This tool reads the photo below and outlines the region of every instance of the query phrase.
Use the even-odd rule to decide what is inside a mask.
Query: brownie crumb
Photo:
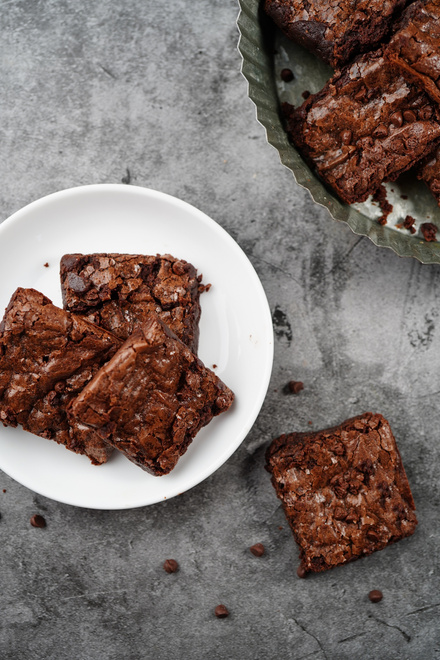
[[[47,261],[44,265],[44,267],[48,268],[49,267],[49,263]]]
[[[368,596],[371,602],[376,603],[381,601],[383,597],[383,595],[381,591],[379,590],[373,590],[369,592]]]
[[[403,228],[411,230],[411,227],[412,229],[415,222],[415,218],[409,215],[408,214],[403,222]]]
[[[305,100],[310,97],[311,94],[310,91],[306,90],[304,92],[303,90],[302,96]]]
[[[3,493],[6,493],[7,492],[6,489],[3,489]]]
[[[378,223],[381,225],[386,225],[388,217],[393,210],[393,205],[388,202],[387,197],[387,192],[385,187],[382,184],[376,191],[373,196],[373,201],[377,202],[381,208],[382,214],[378,219]]]
[[[425,241],[430,242],[438,240],[436,239],[437,227],[432,223],[426,222],[428,223],[423,223],[420,228],[422,234],[425,240]]]
[[[164,562],[163,566],[164,570],[169,574],[174,573],[178,570],[179,566],[177,561],[173,559],[168,559]]]
[[[46,521],[44,517],[38,514],[34,514],[30,519],[30,524],[34,527],[38,528],[42,528],[46,527]]]
[[[213,364],[212,367],[214,369],[218,368],[217,367],[217,364]]]
[[[225,618],[229,616],[229,612],[225,605],[221,604],[215,608],[215,616],[218,618]]]
[[[307,576],[307,572],[305,568],[301,565],[297,568],[297,576],[302,579],[303,579]]]
[[[280,76],[283,81],[286,82],[290,82],[294,79],[294,75],[290,68],[285,68],[283,69],[282,70]]]
[[[250,551],[254,556],[259,557],[263,556],[265,552],[265,549],[263,544],[261,543],[257,543],[250,547]]]
[[[406,200],[408,199],[408,195],[402,194],[401,197],[401,199]]]
[[[294,394],[298,394],[300,391],[304,389],[304,387],[303,382],[299,381],[295,381],[293,380],[288,383],[288,391]]]

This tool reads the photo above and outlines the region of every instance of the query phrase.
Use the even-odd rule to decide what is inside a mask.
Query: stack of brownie
[[[0,419],[6,427],[20,425],[27,431],[58,442],[74,452],[87,455],[94,465],[105,463],[114,449],[121,451],[137,465],[155,475],[164,475],[172,470],[199,430],[231,405],[234,395],[211,370],[207,369],[197,356],[200,309],[199,296],[206,288],[194,267],[185,261],[166,255],[72,254],[63,256],[61,263],[61,281],[64,309],[58,308],[42,294],[32,289],[18,289],[13,295],[0,325]]]
[[[416,165],[418,177],[425,181],[440,203],[440,0],[417,0],[401,12],[408,0],[356,0],[352,2],[308,0],[265,0],[265,9],[287,36],[297,41],[337,69],[335,75],[318,94],[309,96],[299,109],[284,103],[283,111],[289,136],[307,161],[345,203],[363,202],[378,190],[383,182],[394,180],[401,174]]]

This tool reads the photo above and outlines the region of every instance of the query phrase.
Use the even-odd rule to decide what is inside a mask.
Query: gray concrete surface
[[[108,512],[78,509],[39,497],[0,472],[0,657],[4,660],[238,659],[428,659],[440,657],[439,607],[440,328],[439,323],[440,269],[396,256],[352,234],[346,226],[336,223],[299,188],[266,141],[239,70],[236,0],[126,0],[123,4],[106,0],[6,0],[0,4],[1,219],[43,195],[80,184],[122,181],[129,170],[131,183],[163,191],[197,206],[223,226],[246,252],[263,282],[274,317],[276,340],[273,376],[261,414],[245,441],[225,465],[204,482],[176,499],[142,509]],[[326,427],[368,409],[384,413],[394,429],[417,503],[419,526],[414,536],[364,560],[305,580],[297,579],[298,552],[262,463],[268,441],[285,431]],[[304,381],[305,388],[297,397],[283,394],[283,385],[292,378]],[[168,576],[161,567],[167,557],[178,559],[180,572]],[[35,512],[47,517],[47,529],[34,529],[28,521]],[[247,548],[258,541],[266,546],[266,555],[255,559]],[[216,619],[212,610],[221,602],[230,609],[229,619]],[[382,603],[369,603],[369,590],[382,589]]]

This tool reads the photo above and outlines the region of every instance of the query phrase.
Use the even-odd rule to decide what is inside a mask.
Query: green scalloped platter
[[[240,34],[239,49],[242,56],[242,72],[248,83],[248,92],[257,109],[257,119],[265,128],[268,142],[279,151],[281,162],[292,172],[297,183],[307,189],[315,202],[327,208],[333,218],[346,223],[354,233],[368,237],[378,246],[391,248],[400,256],[414,257],[423,263],[440,263],[440,242],[428,242],[424,240],[418,229],[423,222],[431,222],[440,228],[440,210],[426,186],[411,173],[404,174],[398,181],[386,184],[388,201],[394,206],[385,226],[380,225],[377,221],[382,212],[378,205],[370,200],[362,204],[346,205],[329,191],[303,160],[296,148],[290,143],[282,125],[279,109],[282,102],[287,101],[296,106],[303,102],[302,93],[307,90],[312,93],[319,91],[332,74],[331,69],[301,47],[287,39],[264,13],[260,0],[239,0],[240,12],[237,23]],[[408,215],[414,217],[417,233],[411,235],[408,230],[398,227]],[[295,78],[287,83],[282,81],[280,73],[283,68],[292,69]]]

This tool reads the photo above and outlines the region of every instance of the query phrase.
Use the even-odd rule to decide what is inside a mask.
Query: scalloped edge
[[[335,197],[331,195],[302,159],[299,153],[290,142],[282,126],[278,110],[278,100],[273,79],[271,63],[265,48],[258,15],[260,10],[260,0],[238,0],[240,11],[236,22],[239,35],[238,50],[242,58],[241,72],[248,85],[248,96],[256,107],[256,119],[264,127],[267,142],[278,151],[281,163],[291,171],[297,184],[308,191],[314,202],[326,209],[334,220],[346,223],[354,234],[367,237],[377,246],[393,250],[398,256],[414,258],[424,264],[440,264],[440,243],[429,243],[421,239],[403,235],[377,223],[350,206],[342,203]]]

